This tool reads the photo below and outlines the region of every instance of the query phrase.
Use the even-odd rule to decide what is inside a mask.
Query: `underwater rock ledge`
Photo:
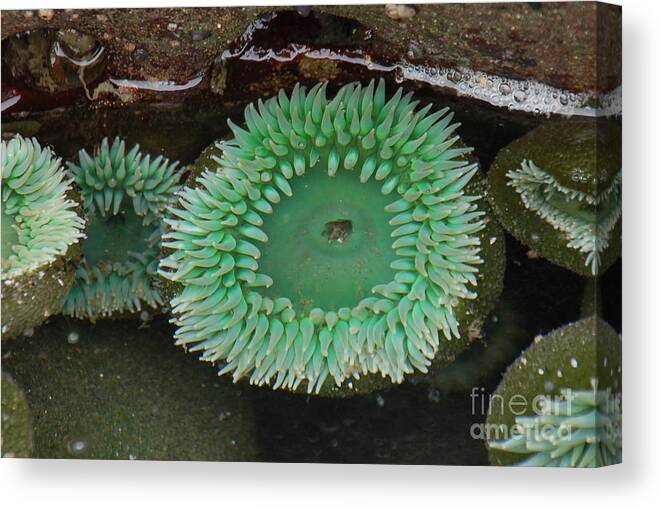
[[[619,6],[591,3],[527,3],[512,4],[432,4],[415,6],[414,16],[395,16],[383,5],[313,6],[311,15],[321,12],[355,20],[383,41],[383,46],[393,57],[431,66],[465,66],[474,70],[519,79],[530,79],[575,92],[590,91],[607,92],[621,84],[620,56],[622,47],[616,43],[621,29],[621,10]],[[88,9],[2,11],[1,21],[3,38],[27,30],[42,28],[72,28],[96,37],[110,48],[112,74],[130,79],[184,82],[209,67],[217,56],[254,21],[264,14],[293,7],[229,7],[223,8]]]

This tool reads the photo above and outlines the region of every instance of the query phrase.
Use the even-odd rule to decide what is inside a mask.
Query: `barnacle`
[[[416,110],[418,103],[400,89],[387,99],[384,81],[366,86],[351,82],[327,99],[325,83],[307,90],[297,85],[289,95],[281,90],[278,96],[245,108],[245,129],[229,122],[234,138],[217,143],[201,157],[202,174],[179,194],[179,203],[170,207],[163,242],[167,255],[160,263],[160,273],[178,287],[171,301],[176,342],[194,351],[203,351],[202,359],[220,363],[220,374],[231,373],[235,380],[248,375],[251,383],[296,389],[303,382],[309,392],[319,392],[329,375],[339,387],[345,380],[376,372],[396,383],[415,370],[426,372],[438,350],[469,341],[460,334],[457,309],[475,297],[480,272],[480,234],[485,226],[477,196],[465,195],[464,188],[478,169],[463,157],[471,149],[455,145],[458,139],[448,108],[431,112],[431,105]]]
[[[74,266],[80,254],[79,241],[83,237],[84,221],[77,213],[79,206],[69,180],[61,167],[61,160],[47,147],[42,148],[36,139],[27,139],[17,136],[6,142],[2,142],[2,291],[3,337],[10,336],[38,324],[50,315],[59,312],[64,302],[64,298],[73,280]]]
[[[597,275],[609,266],[619,254],[621,239],[621,191],[622,179],[618,129],[611,121],[577,119],[566,122],[552,122],[544,124],[512,143],[498,154],[490,172],[491,196],[495,208],[504,225],[518,238],[543,256],[556,263],[585,275]]]
[[[85,244],[83,259],[76,272],[76,280],[65,302],[64,313],[79,318],[94,318],[139,311],[144,307],[158,308],[163,302],[159,291],[157,272],[162,226],[161,214],[179,187],[180,171],[176,170],[179,162],[171,162],[161,156],[153,158],[140,152],[138,144],[126,153],[124,140],[116,137],[111,146],[105,137],[92,158],[84,149],[79,152],[79,164],[69,163],[69,169],[75,181],[81,189],[89,222],[88,239]]]
[[[537,466],[594,467],[621,462],[621,339],[610,326],[598,318],[590,317],[536,338],[534,342],[509,368],[491,399],[486,431],[491,462],[498,465]]]

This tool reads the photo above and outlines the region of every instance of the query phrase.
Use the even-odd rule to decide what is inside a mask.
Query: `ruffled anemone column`
[[[556,264],[585,276],[596,276],[603,273],[619,257],[621,250],[621,208],[622,190],[621,129],[613,119],[578,119],[555,120],[541,125],[502,149],[498,154],[489,171],[490,197],[499,220],[508,231],[538,254]]]
[[[620,463],[622,456],[622,386],[621,339],[609,325],[596,316],[564,326],[545,335],[539,335],[534,341],[507,370],[500,384],[491,397],[485,432],[488,437],[489,457],[492,464],[498,465],[572,467],[577,468],[601,466]]]

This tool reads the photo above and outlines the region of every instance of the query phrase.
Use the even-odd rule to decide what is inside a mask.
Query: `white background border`
[[[483,502],[490,506],[523,504],[536,506],[593,505],[634,505],[656,503],[661,496],[661,437],[661,392],[661,337],[659,331],[660,303],[661,219],[661,113],[659,106],[661,42],[661,1],[623,0],[624,92],[624,354],[624,455],[625,465],[599,470],[549,470],[460,467],[335,465],[131,462],[4,459],[0,461],[0,499],[6,505],[124,505],[199,506],[213,504],[225,506],[265,505],[352,506],[394,505],[471,505]],[[190,0],[40,1],[3,0],[2,8],[185,6],[221,5],[228,3]],[[292,4],[280,1],[242,1],[237,4]]]

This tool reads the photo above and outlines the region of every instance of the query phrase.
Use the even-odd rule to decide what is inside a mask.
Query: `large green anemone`
[[[203,353],[202,359],[221,363],[220,374],[231,373],[235,380],[248,375],[251,383],[296,389],[302,382],[309,392],[319,392],[329,375],[338,386],[375,372],[396,383],[415,370],[426,372],[438,351],[469,340],[459,334],[458,307],[475,297],[480,263],[480,233],[485,227],[474,196],[465,195],[464,188],[478,169],[463,158],[471,149],[457,146],[456,125],[447,109],[432,111],[432,105],[417,110],[418,102],[400,89],[388,99],[383,81],[365,86],[351,82],[328,99],[326,83],[307,90],[302,86],[245,109],[245,129],[229,122],[234,138],[220,142],[200,158],[205,169],[192,185],[180,191],[178,204],[171,207],[163,243],[167,255],[159,266],[163,276],[179,285],[172,302],[177,343]]]
[[[491,397],[486,429],[488,437],[490,462],[497,465],[580,467],[597,467],[621,462],[622,443],[621,420],[621,340],[614,330],[599,318],[590,317],[536,338],[534,342],[508,369],[500,385]]]
[[[76,280],[67,298],[63,313],[76,317],[94,319],[113,315],[141,311],[142,307],[157,308],[163,304],[158,285],[157,273],[162,225],[161,214],[179,188],[180,171],[176,169],[178,164],[160,156],[153,158],[140,152],[138,144],[126,153],[124,141],[116,137],[111,146],[105,137],[92,158],[84,149],[79,152],[79,164],[69,163],[69,169],[75,181],[81,189],[89,222],[88,236],[82,261],[76,272]]]
[[[514,235],[544,257],[555,263],[584,275],[597,275],[609,267],[618,256],[621,246],[621,153],[619,128],[612,120],[596,119],[574,119],[545,123],[510,144],[498,154],[490,171],[491,190],[490,195],[496,211],[504,226]]]
[[[41,147],[37,140],[17,136],[8,141],[2,141],[2,336],[11,336],[40,323],[47,317],[61,310],[65,296],[73,280],[74,267],[80,255],[79,241],[84,237],[84,219],[71,184],[61,166],[61,161],[49,147]]]

